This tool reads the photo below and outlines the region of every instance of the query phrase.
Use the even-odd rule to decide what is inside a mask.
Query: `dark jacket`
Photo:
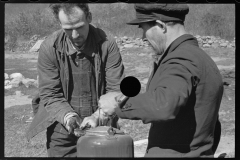
[[[34,118],[26,135],[28,140],[34,136],[48,127],[56,121],[57,121],[63,124],[64,115],[68,112],[73,110],[68,101],[71,95],[68,94],[69,78],[69,55],[73,54],[76,50],[75,51],[69,42],[69,40],[63,30],[60,30],[55,32],[45,40],[42,44],[40,48],[38,60],[39,88],[39,92],[40,102],[38,111]],[[102,30],[91,25],[90,25],[88,37],[86,43],[82,52],[90,56],[94,56],[94,64],[95,68],[96,84],[97,95],[98,99],[102,94],[104,94],[109,91],[120,91],[120,83],[124,76],[124,68],[119,50],[115,40],[113,39],[108,39],[105,34]]]
[[[212,147],[213,146],[215,125],[218,118],[218,113],[223,93],[223,84],[221,75],[215,63],[203,50],[199,48],[197,40],[191,35],[186,34],[181,36],[172,42],[158,62],[154,64],[154,69],[149,79],[146,92],[144,93],[128,99],[123,109],[117,109],[116,113],[121,118],[133,119],[137,120],[141,119],[145,123],[151,123],[148,140],[149,140],[146,156],[167,157],[196,157],[213,156]]]

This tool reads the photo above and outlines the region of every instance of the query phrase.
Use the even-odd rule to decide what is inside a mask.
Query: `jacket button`
[[[122,109],[126,109],[131,107],[131,104],[125,104],[124,108]]]

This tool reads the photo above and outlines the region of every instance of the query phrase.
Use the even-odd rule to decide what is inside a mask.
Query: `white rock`
[[[9,79],[9,77],[7,73],[4,73],[5,80],[8,79]]]
[[[206,40],[206,36],[202,36],[201,39]]]
[[[212,44],[213,42],[214,41],[210,40],[209,39],[208,44]]]
[[[225,41],[226,40],[222,39],[221,38],[220,43],[225,43]]]
[[[220,46],[223,47],[227,47],[227,43],[221,43]]]
[[[35,85],[35,81],[37,80],[33,79],[25,78],[27,79],[23,79],[22,82],[27,88],[32,85]]]
[[[125,44],[124,47],[126,48],[130,48],[134,46],[134,44]]]
[[[18,86],[22,84],[22,80],[21,80],[17,78],[13,79],[10,83],[11,86],[12,84],[12,87],[20,87]]]
[[[9,76],[11,80],[12,79],[17,79],[15,78],[20,79],[22,79],[20,80],[24,79],[24,76],[20,73],[13,73]]]
[[[10,84],[10,80],[5,80],[5,86],[9,85]]]
[[[197,40],[198,42],[202,42],[204,41],[200,38],[198,38]]]
[[[205,48],[209,48],[211,46],[208,44],[203,44],[204,49]]]
[[[198,39],[199,37],[200,39],[200,35],[199,35],[194,36]]]
[[[9,85],[5,86],[5,89],[7,90],[12,88],[12,85]]]

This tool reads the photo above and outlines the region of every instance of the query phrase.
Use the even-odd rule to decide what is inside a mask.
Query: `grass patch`
[[[21,106],[16,106],[5,109],[4,117],[5,119],[5,130],[4,128],[5,134],[5,157],[36,157],[47,156],[46,147],[46,143],[45,132],[42,132],[42,133],[38,135],[29,142],[28,143],[25,137],[25,133],[27,130],[30,124],[26,122],[27,119],[32,116],[32,110],[31,105],[23,105]]]
[[[223,61],[214,62],[218,65],[228,66],[231,65],[235,65],[235,59],[225,59],[227,60],[221,60]]]
[[[29,62],[28,59],[5,59],[5,73],[9,74],[9,75],[13,73],[21,73],[25,78],[36,79],[37,79],[37,71],[35,70],[30,70],[31,68],[35,68],[37,67],[37,63],[35,62]]]
[[[220,57],[231,58],[229,57],[234,58],[235,56],[235,48],[201,48],[210,56],[218,56]]]
[[[16,90],[17,91],[21,91],[21,93],[25,95],[29,95],[28,99],[29,98],[33,98],[34,95],[38,92],[38,88],[34,86],[29,86],[29,88],[25,87],[25,85],[21,85],[18,87],[14,87],[8,90],[5,89],[4,94],[4,96],[15,95]]]
[[[135,54],[139,54],[143,53],[149,55],[155,52],[149,47],[143,47],[145,48],[139,47],[132,47],[130,48],[126,48],[121,52],[126,53]]]
[[[28,128],[30,124],[26,122],[27,119],[32,116],[32,110],[31,105],[24,105],[20,106],[16,106],[6,109],[4,114],[5,116],[5,157],[45,157],[47,156],[46,145],[46,138],[45,131],[39,134],[28,142],[27,141],[24,135]],[[147,138],[149,129],[150,128],[150,124],[145,125],[140,121],[133,121],[120,119],[119,122],[121,128],[126,134],[131,136],[134,140],[134,141]]]
[[[135,141],[143,139],[147,139],[149,130],[150,128],[150,124],[143,124],[141,120],[134,120],[120,119],[119,122],[119,124],[121,128],[121,130],[125,132],[125,134],[130,135],[133,139]]]

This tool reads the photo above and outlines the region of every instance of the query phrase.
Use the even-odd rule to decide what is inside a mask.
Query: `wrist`
[[[93,117],[97,119],[99,116],[99,108],[90,116]]]
[[[122,93],[120,94],[119,95],[115,97],[115,99],[118,103],[121,102],[126,98],[128,98]]]
[[[91,117],[97,120],[99,117],[100,116],[92,114]]]
[[[66,125],[69,118],[76,116],[77,116],[79,115],[75,112],[69,112],[65,114],[64,119],[64,125]]]

